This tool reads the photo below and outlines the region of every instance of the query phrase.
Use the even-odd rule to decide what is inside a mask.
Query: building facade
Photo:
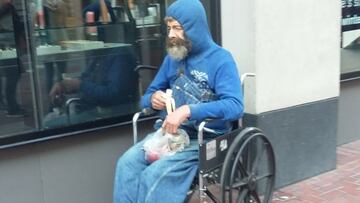
[[[350,80],[340,81],[341,71],[341,1],[257,1],[245,0],[241,1],[203,1],[208,13],[209,23],[214,39],[232,52],[241,73],[252,72],[257,76],[247,81],[245,87],[245,124],[261,128],[270,139],[275,149],[277,173],[276,187],[281,187],[336,168],[336,145],[359,139],[354,132],[358,132],[357,117],[360,110],[356,108],[359,98],[356,93],[360,91],[360,85],[355,76]],[[67,42],[67,46],[82,46],[71,42],[77,40],[101,41],[94,46],[104,46],[101,42],[129,44],[134,46],[120,46],[127,53],[136,53],[135,61],[147,65],[158,66],[163,56],[164,29],[160,24],[163,12],[170,1],[149,1],[146,5],[134,4],[130,0],[123,13],[130,12],[133,19],[127,15],[120,15],[123,7],[113,0],[107,8],[120,16],[115,19],[121,26],[113,24],[96,23],[96,11],[91,9],[84,13],[85,29],[74,31],[74,27],[83,27],[82,23],[73,19],[70,10],[63,26],[68,29],[60,34],[59,30],[61,26],[41,20],[41,13],[48,9],[47,5],[28,4],[19,11],[25,19],[30,17],[29,12],[35,12],[34,28],[24,26],[25,30],[30,30],[39,42],[29,41],[29,50],[21,55],[30,61],[20,81],[20,87],[27,87],[34,96],[29,98],[33,120],[30,124],[28,118],[13,121],[32,128],[24,133],[20,133],[19,125],[9,122],[1,126],[3,130],[6,125],[9,132],[2,131],[0,155],[0,203],[17,202],[43,203],[58,202],[72,202],[83,203],[111,202],[114,171],[116,161],[132,144],[131,114],[137,110],[136,104],[140,87],[136,87],[139,76],[143,80],[151,80],[152,74],[134,75],[136,88],[127,94],[129,103],[118,107],[119,114],[101,117],[96,116],[89,120],[58,126],[45,126],[44,121],[49,109],[48,94],[50,88],[46,89],[46,75],[45,70],[53,68],[54,72],[52,78],[56,84],[57,72],[65,76],[81,72],[78,68],[82,69],[87,67],[88,58],[93,56],[91,51],[65,56],[66,64],[47,56],[45,58],[38,47],[47,45],[62,46],[55,37]],[[152,131],[153,120],[147,119],[139,123],[141,137]],[[70,8],[87,8],[90,2],[76,1]],[[53,36],[44,44],[40,44],[46,30],[46,36]],[[25,96],[17,96],[20,104],[26,104]],[[110,26],[120,35],[111,35]],[[54,21],[62,23],[56,17],[56,13],[44,15],[54,15]],[[99,39],[91,40],[95,31]],[[99,16],[101,22],[109,18]],[[81,58],[77,61],[71,60],[75,57]],[[24,82],[26,77],[30,78],[28,83]],[[106,110],[102,106],[96,110]],[[134,34],[129,36],[132,29]],[[61,35],[67,33],[66,38]],[[125,113],[124,109],[131,111]]]

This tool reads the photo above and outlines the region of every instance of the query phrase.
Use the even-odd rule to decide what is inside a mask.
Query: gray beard
[[[183,59],[187,56],[188,53],[188,49],[184,46],[181,45],[177,46],[172,46],[167,48],[167,53],[168,51],[169,56],[175,60],[178,60],[179,61]]]

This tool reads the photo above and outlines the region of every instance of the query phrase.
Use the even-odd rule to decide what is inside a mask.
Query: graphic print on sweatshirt
[[[194,82],[198,84],[199,88],[204,89],[210,89],[209,85],[208,84],[208,77],[207,73],[196,70],[192,70],[190,73],[193,77],[194,78]]]

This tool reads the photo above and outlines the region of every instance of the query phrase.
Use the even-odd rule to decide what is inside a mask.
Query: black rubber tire
[[[265,203],[271,202],[275,180],[275,156],[270,142],[264,134],[257,128],[250,127],[242,130],[232,143],[225,158],[221,174],[221,201],[224,203],[246,203],[250,202]],[[262,161],[265,161],[261,164],[258,164]]]

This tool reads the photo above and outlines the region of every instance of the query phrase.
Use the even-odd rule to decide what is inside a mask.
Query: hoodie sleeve
[[[142,97],[141,100],[141,108],[148,108],[152,107],[151,102],[151,98],[152,94],[159,90],[160,90],[164,91],[170,87],[169,84],[168,77],[167,79],[167,74],[169,67],[169,60],[167,56],[164,61],[154,79],[149,86],[145,93]]]
[[[82,81],[80,87],[80,91],[85,100],[89,102],[93,103],[97,105],[108,105],[117,104],[121,101],[124,101],[127,94],[133,94],[133,92],[128,92],[134,90],[129,89],[128,85],[133,83],[136,78],[133,69],[136,65],[136,61],[131,53],[123,54],[121,50],[119,50],[119,54],[113,54],[106,57],[102,57],[96,58],[91,62],[81,77]]]
[[[105,81],[107,81],[103,84],[99,84],[88,79],[86,79],[86,76],[89,76],[89,70],[82,75],[82,81],[80,87],[80,92],[81,92],[89,99],[96,101],[97,104],[106,104],[110,102],[108,101],[111,101],[113,97],[117,96],[121,90],[122,86],[120,82],[119,78],[121,78],[121,70],[124,65],[125,64],[114,63],[110,64],[105,64],[111,66],[107,68],[105,76]]]
[[[199,121],[203,120],[207,118],[214,118],[224,120],[235,120],[240,118],[243,114],[243,98],[241,85],[238,72],[236,66],[234,62],[226,62],[220,67],[216,73],[215,78],[215,83],[214,87],[215,91],[219,98],[220,99],[215,101],[206,103],[194,104],[189,105],[190,107],[191,115],[190,120],[195,120]]]

